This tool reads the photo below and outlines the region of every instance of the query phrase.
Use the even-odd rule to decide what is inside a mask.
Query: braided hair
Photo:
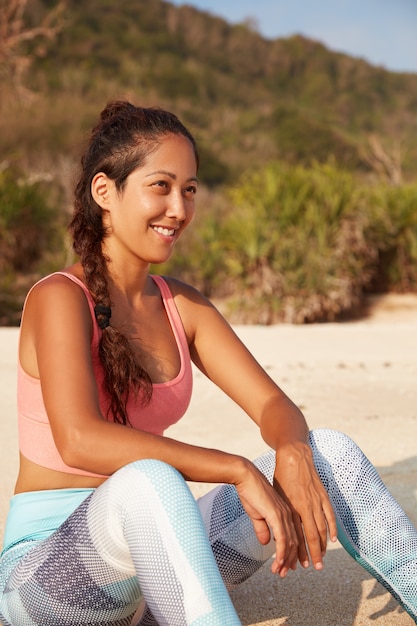
[[[122,192],[131,173],[143,164],[146,158],[168,134],[182,135],[189,139],[193,147],[198,165],[198,156],[194,138],[174,114],[158,108],[142,108],[125,101],[112,101],[103,109],[98,123],[93,129],[81,162],[81,171],[75,190],[74,212],[69,227],[74,249],[82,264],[85,283],[94,300],[96,317],[102,332],[99,347],[99,355],[105,372],[104,383],[105,392],[109,399],[108,414],[112,414],[114,421],[124,424],[128,423],[126,406],[130,393],[141,394],[142,401],[148,404],[152,395],[152,384],[149,374],[138,361],[126,336],[117,328],[111,325],[111,303],[108,288],[108,259],[103,252],[103,242],[106,236],[106,229],[103,223],[102,210],[93,198],[91,191],[92,180],[98,172],[102,172],[114,181],[117,191]]]

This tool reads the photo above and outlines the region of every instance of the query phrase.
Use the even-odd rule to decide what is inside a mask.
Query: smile
[[[171,229],[165,228],[161,226],[152,226],[152,229],[157,232],[165,236],[173,236],[175,233],[175,229]]]

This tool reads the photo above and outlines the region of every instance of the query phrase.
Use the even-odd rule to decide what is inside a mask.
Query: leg
[[[236,626],[240,623],[218,571],[197,506],[185,482],[176,470],[159,461],[147,460],[130,464],[112,476],[83,503],[53,535],[32,549],[12,568],[2,561],[0,571],[4,575],[6,568],[10,573],[1,588],[0,615],[6,626],[73,626],[81,624],[116,626],[126,626],[131,623],[143,595],[160,625]]]
[[[275,552],[275,543],[271,540],[269,544],[265,546],[259,543],[254,532],[252,523],[242,506],[234,486],[226,484],[217,487],[199,499],[198,503],[217,564],[225,584],[230,588],[244,581],[257,571]],[[275,462],[275,452],[271,450],[257,459],[253,462],[272,484]]]
[[[347,551],[384,586],[390,591],[417,623],[417,531],[383,484],[375,469],[355,443],[342,433],[329,430],[316,430],[311,433],[310,440],[318,473],[331,499],[338,520],[338,538]]]
[[[0,563],[0,622],[6,626],[66,626],[80,624],[111,624],[115,626],[128,626],[141,598],[139,586],[132,574],[112,567],[97,551],[88,527],[87,517],[89,509],[95,509],[90,495],[47,540],[39,541],[30,541],[20,544],[6,552]],[[106,514],[97,508],[97,514]]]
[[[316,430],[309,435],[317,470],[328,492],[338,520],[338,534],[340,542],[351,555],[389,590],[416,621],[417,617],[417,532],[382,482],[375,469],[357,446],[346,435],[330,430]],[[241,505],[233,486],[222,485],[202,497],[198,502],[218,566],[226,585],[231,586],[243,581],[255,572],[274,553],[274,545],[261,546],[255,537],[251,523]],[[275,453],[270,451],[254,461],[271,483],[275,465]]]
[[[275,545],[272,540],[266,547],[260,544],[254,532],[252,523],[241,504],[234,486],[226,484],[222,484],[201,497],[197,502],[204,522],[205,527],[218,568],[225,584],[229,589],[250,577],[272,556],[275,550]],[[272,484],[275,462],[275,452],[271,450],[257,459],[253,462]],[[153,626],[157,624],[148,608],[139,626]]]

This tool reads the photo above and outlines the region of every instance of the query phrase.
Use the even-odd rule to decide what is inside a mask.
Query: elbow
[[[62,437],[56,443],[58,451],[64,463],[68,466],[72,468],[88,471],[90,469],[86,467],[86,462],[89,456],[91,459],[91,449],[86,442],[86,438],[85,431],[81,434],[77,429],[73,428]],[[89,447],[90,451],[90,455],[87,456],[86,452]]]

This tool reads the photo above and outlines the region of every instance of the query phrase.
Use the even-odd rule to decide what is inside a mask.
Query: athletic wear
[[[165,280],[158,276],[151,276],[159,288],[166,311],[178,348],[181,364],[179,373],[174,379],[165,383],[154,383],[152,401],[146,405],[130,397],[127,407],[131,427],[155,434],[162,435],[167,427],[177,422],[183,415],[188,407],[192,391],[192,371],[187,339],[173,297]],[[69,473],[90,476],[98,475],[73,468],[64,463],[55,445],[42,396],[40,380],[29,376],[18,363],[18,396],[17,400],[20,450],[25,457],[43,467]],[[103,415],[107,416],[108,400],[103,390],[104,371],[99,358],[98,351],[99,342],[102,332],[99,328],[94,315],[94,302],[84,283],[72,274],[59,272],[80,286],[86,295],[93,322],[93,332],[91,347],[94,371],[97,383],[100,405]]]
[[[176,470],[160,461],[142,460],[128,465],[117,472],[91,494],[48,539],[27,541],[16,545],[4,554],[0,563],[0,621],[6,626],[125,626],[137,624],[144,626],[238,626],[240,623],[225,588],[241,582],[255,572],[274,552],[273,541],[263,547],[257,540],[250,520],[244,511],[234,487],[229,485],[218,486],[198,501],[197,506],[184,480]],[[328,429],[311,432],[310,441],[316,466],[329,495],[337,517],[340,539],[354,557],[372,573],[399,601],[417,623],[417,532],[382,483],[375,470],[357,446],[343,434]],[[271,483],[275,466],[275,453],[271,451],[254,461]]]
[[[3,550],[6,551],[18,543],[22,542],[45,539],[51,535],[95,489],[78,488],[76,489],[56,489],[19,493],[11,498],[3,542]]]
[[[260,545],[233,485],[219,485],[196,503],[183,478],[176,469],[158,460],[146,459],[129,464],[117,471],[95,490],[70,489],[20,494],[12,499],[5,537],[5,547],[0,562],[0,622],[5,626],[186,626],[238,626],[240,622],[227,591],[253,574],[274,553],[274,544]],[[310,433],[310,441],[317,470],[330,498],[337,517],[339,539],[351,555],[378,579],[397,599],[417,623],[417,532],[382,483],[375,470],[360,450],[348,437],[335,431],[321,430]],[[181,356],[181,368],[177,377],[167,384],[155,385],[150,407],[129,405],[129,418],[134,427],[161,434],[168,425],[178,420],[187,408],[191,392],[191,363],[183,328],[168,288],[162,278],[154,277],[160,289]],[[19,422],[21,449],[26,457],[46,467],[83,474],[64,465],[55,447],[41,397],[39,382],[19,370]],[[93,321],[92,351],[101,402],[105,402],[101,389],[102,372],[97,353],[100,332],[94,318],[94,303],[84,285],[72,275],[65,274],[85,291]],[[254,462],[272,484],[275,466],[275,453],[271,451]]]

